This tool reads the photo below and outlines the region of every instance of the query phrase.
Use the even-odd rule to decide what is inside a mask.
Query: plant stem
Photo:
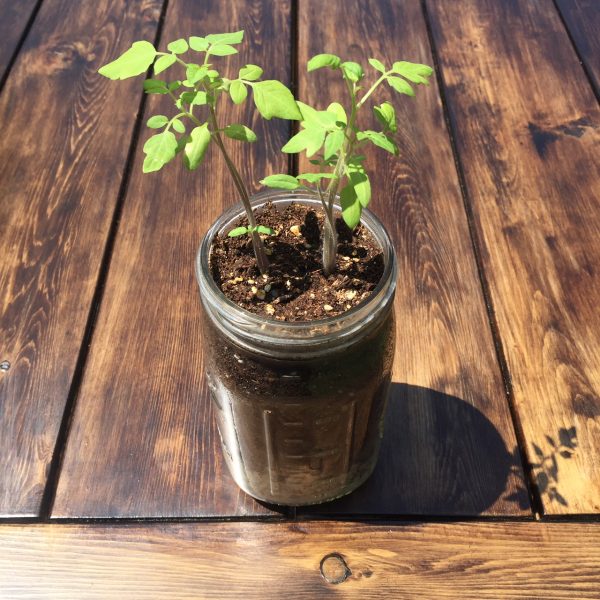
[[[251,228],[256,228],[256,223],[248,192],[240,175],[235,165],[229,156],[219,132],[219,128],[214,107],[210,104],[210,119],[213,129],[212,135],[221,151],[241,199]],[[265,250],[263,242],[257,231],[252,231],[251,236],[253,247],[257,262],[257,266],[262,274],[266,274],[269,267],[269,262]]]
[[[371,87],[364,95],[361,99],[357,104],[357,108],[359,108],[363,105],[366,100],[375,90],[393,71],[384,72],[380,77]]]
[[[350,156],[352,151],[355,139],[354,128],[358,107],[356,102],[354,86],[346,79],[346,83],[351,97],[352,107],[351,114],[347,124],[343,143],[334,169],[333,178],[331,179],[326,191],[327,199],[324,207],[326,216],[324,224],[322,253],[323,269],[326,276],[328,276],[335,271],[336,267],[337,241],[337,234],[335,226],[334,213],[334,202],[339,190],[340,184],[345,172],[346,162],[346,156]]]

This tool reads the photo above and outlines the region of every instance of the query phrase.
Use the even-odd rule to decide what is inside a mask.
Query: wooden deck
[[[326,596],[416,598],[600,598],[600,6],[596,0],[331,0],[96,0],[0,0],[0,371],[0,597],[135,598]],[[259,63],[268,77],[286,81],[300,99],[322,106],[344,93],[329,72],[305,73],[311,55],[327,50],[364,63],[371,55],[388,62],[398,58],[435,65],[437,78],[415,98],[398,102],[401,158],[372,152],[374,209],[392,233],[399,257],[397,354],[382,454],[375,475],[353,495],[329,504],[296,510],[264,505],[240,492],[225,469],[203,372],[203,335],[192,263],[206,228],[237,196],[216,152],[196,174],[174,166],[147,176],[141,170],[144,123],[164,99],[142,95],[140,78],[117,84],[97,75],[97,69],[141,38],[162,46],[178,37],[244,28],[247,40],[232,64]],[[231,149],[248,182],[270,173],[303,168],[278,151],[291,134],[285,121],[258,121],[249,105],[237,118],[252,124],[263,143]]]

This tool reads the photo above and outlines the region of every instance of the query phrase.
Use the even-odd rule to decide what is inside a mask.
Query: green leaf
[[[296,178],[290,175],[282,174],[277,174],[265,177],[260,183],[268,187],[281,189],[285,189],[290,190],[297,189],[300,185]]]
[[[269,227],[259,225],[255,228],[257,232],[265,235],[272,235],[275,233],[273,229]]]
[[[174,134],[170,131],[165,131],[149,138],[144,145],[143,150],[146,155],[143,165],[143,172],[147,173],[159,170],[175,156],[177,145],[177,140]]]
[[[298,179],[307,181],[310,183],[316,183],[323,179],[333,179],[334,175],[331,173],[304,173],[306,174],[301,174],[297,176]]]
[[[209,46],[209,42],[203,37],[193,36],[189,38],[189,45],[192,50],[197,51],[206,51]]]
[[[160,80],[148,79],[143,82],[143,87],[145,92],[149,94],[168,94],[168,89],[166,83]]]
[[[371,198],[371,188],[369,178],[362,167],[355,170],[351,170],[348,176],[350,183],[354,189],[357,198],[363,208],[367,207]]]
[[[347,123],[347,116],[344,107],[340,103],[334,102],[327,107],[327,112],[328,112],[334,115],[336,119],[336,123],[341,123],[345,126]]]
[[[297,105],[299,108],[303,118],[301,125],[307,128],[321,128],[327,130],[333,130],[336,126],[336,118],[333,113],[326,111],[319,111],[297,100]]]
[[[177,61],[176,56],[171,54],[172,55],[166,55],[162,56],[155,62],[154,67],[154,74],[158,74],[162,72],[172,65]]]
[[[328,134],[325,140],[324,147],[324,159],[326,160],[330,158],[339,151],[344,141],[345,135],[343,130],[338,129]]]
[[[218,44],[210,47],[209,53],[216,56],[226,56],[235,54],[239,51],[232,46],[227,44]]]
[[[394,142],[382,133],[368,130],[370,131],[358,132],[357,137],[359,141],[366,139],[370,141],[375,145],[395,155],[399,152]]]
[[[350,184],[343,188],[340,197],[342,212],[342,216],[344,221],[350,229],[354,229],[360,221],[362,210],[362,206],[357,196],[353,186]]]
[[[307,68],[308,72],[310,72],[323,67],[328,67],[332,69],[338,69],[341,63],[341,59],[335,55],[331,54],[318,54],[313,57],[309,60],[307,64]]]
[[[262,117],[268,120],[274,117],[293,120],[301,120],[302,116],[292,94],[288,88],[280,82],[275,80],[265,80],[253,84],[253,96],[255,104]]]
[[[181,120],[176,118],[172,120],[172,125],[173,129],[179,133],[185,133],[185,126]]]
[[[249,64],[239,69],[239,78],[244,79],[250,81],[256,81],[261,77],[263,73],[263,69],[257,65]]]
[[[252,130],[245,126],[240,124],[233,124],[225,127],[224,132],[226,136],[232,139],[248,142],[253,142],[257,139],[256,135]]]
[[[242,82],[238,80],[235,80],[231,82],[229,89],[229,93],[233,102],[236,104],[240,104],[244,102],[246,98],[248,93],[246,85]]]
[[[185,39],[181,38],[168,44],[167,49],[171,52],[175,54],[180,54],[186,52],[188,49],[188,44]]]
[[[387,78],[388,84],[395,90],[400,93],[415,97],[415,93],[411,86],[403,79],[399,77],[391,77],[391,76]]]
[[[121,80],[138,75],[145,72],[152,63],[156,55],[156,51],[154,47],[150,42],[144,41],[137,41],[132,44],[132,46],[113,62],[107,64],[100,68],[98,73],[112,80]]]
[[[180,97],[181,102],[192,105],[203,105],[207,103],[207,96],[206,92],[202,91],[186,91],[181,94]]]
[[[191,104],[194,105],[203,105],[207,104],[207,93],[203,91],[197,91]]]
[[[184,147],[184,160],[186,167],[190,170],[194,170],[201,164],[211,139],[211,135],[206,122],[204,124],[193,129],[190,133],[190,142]]]
[[[358,82],[363,78],[364,74],[363,68],[359,64],[355,62],[348,61],[341,64],[341,67],[345,78],[353,82]]]
[[[208,69],[206,67],[194,64],[188,64],[186,71],[186,76],[187,80],[190,84],[195,85],[199,81],[206,77]]]
[[[239,30],[241,31],[216,34],[210,34],[206,36],[206,39],[209,43],[214,44],[220,43],[227,44],[238,44],[242,42],[244,34],[244,30]]]
[[[148,119],[147,123],[146,123],[148,127],[153,129],[157,129],[166,125],[170,121],[167,117],[163,115],[155,115]]]
[[[380,106],[376,106],[372,108],[377,119],[378,119],[385,129],[387,129],[393,132],[397,132],[397,127],[395,111],[394,107],[389,102],[385,102]]]
[[[373,58],[369,58],[368,61],[370,65],[378,71],[382,73],[386,72],[386,69],[382,62],[377,59]]]
[[[228,237],[240,237],[238,236],[244,235],[248,233],[248,228],[243,226],[235,228],[228,233]]]
[[[286,153],[297,153],[306,150],[307,157],[309,157],[316,153],[322,146],[325,138],[325,131],[318,129],[304,129],[295,135],[283,146],[282,151]]]
[[[180,81],[172,81],[174,82],[170,82],[168,86],[168,90],[172,92],[175,91],[181,87],[182,82]]]
[[[393,64],[392,70],[398,74],[412,82],[419,84],[429,84],[428,78],[433,73],[433,69],[427,65],[417,63],[413,63],[405,61],[398,61]]]

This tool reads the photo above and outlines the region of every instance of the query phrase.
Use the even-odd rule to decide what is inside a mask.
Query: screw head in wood
[[[10,369],[11,365],[11,364],[9,361],[5,360],[1,362],[0,363],[0,370],[3,371],[7,371]]]

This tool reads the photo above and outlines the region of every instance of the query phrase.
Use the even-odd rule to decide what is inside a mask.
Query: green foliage
[[[384,130],[388,130],[394,133],[397,131],[397,127],[395,110],[392,104],[386,101],[382,105],[373,107],[374,114],[384,128]]]
[[[169,90],[166,83],[160,80],[152,79],[148,79],[144,81],[143,86],[144,91],[149,94],[168,94]]]
[[[177,57],[173,54],[169,54],[171,55],[166,55],[162,56],[155,62],[154,67],[154,74],[157,75],[164,71],[171,66],[177,61]]]
[[[262,225],[258,225],[254,227],[249,227],[243,226],[235,228],[228,233],[228,237],[239,237],[239,236],[253,233],[255,231],[260,234],[267,235],[272,235],[275,233],[273,229]]]
[[[375,145],[395,155],[398,154],[398,149],[394,141],[383,133],[370,130],[359,131],[356,136],[358,141],[368,140]]]
[[[308,184],[313,184],[323,203],[328,220],[332,218],[333,203],[339,192],[343,219],[350,228],[354,228],[360,221],[362,210],[369,205],[371,197],[371,187],[368,175],[363,165],[364,156],[355,152],[364,144],[371,144],[394,155],[399,152],[394,136],[398,130],[395,108],[389,100],[373,107],[373,113],[381,127],[381,131],[359,128],[357,124],[358,113],[372,93],[385,81],[394,90],[402,94],[415,96],[411,84],[427,84],[433,70],[426,65],[397,60],[389,70],[380,59],[368,58],[369,65],[378,73],[378,78],[359,98],[365,73],[361,64],[351,61],[342,61],[338,56],[331,54],[319,54],[308,60],[308,72],[327,67],[341,72],[349,91],[351,112],[350,117],[340,102],[332,102],[324,112],[301,102],[296,103],[302,112],[301,129],[281,149],[287,153],[305,152],[311,163],[319,167],[320,173],[303,174],[296,177],[275,174],[262,180],[266,186],[288,189],[306,188]],[[323,182],[329,183],[326,189],[321,188]]]
[[[218,44],[210,47],[210,54],[221,57],[230,55],[237,54],[238,51],[233,46],[226,44]]]
[[[211,44],[238,44],[242,42],[244,35],[244,30],[239,30],[241,31],[216,34],[210,34],[206,36],[205,40]]]
[[[190,170],[194,170],[201,164],[211,139],[211,134],[207,122],[191,130],[189,142],[184,146],[184,160],[186,167]]]
[[[250,142],[255,142],[257,138],[256,134],[252,130],[245,126],[240,124],[232,124],[225,127],[224,132],[226,136],[232,139],[241,141]]]
[[[388,77],[387,80],[388,84],[396,91],[399,93],[414,97],[415,93],[410,84],[400,77]]]
[[[140,74],[146,72],[154,60],[156,55],[156,51],[154,47],[150,42],[144,41],[138,41],[133,43],[131,47],[118,58],[114,61],[100,68],[98,72],[102,75],[113,80],[121,80],[135,76]]]
[[[302,116],[291,92],[285,85],[278,81],[274,80],[263,81],[252,83],[254,102],[262,117],[268,120],[274,117],[293,120],[300,120]]]
[[[332,69],[336,69],[340,67],[341,62],[340,58],[332,54],[320,54],[315,56],[309,60],[307,66],[307,70],[310,72],[324,67],[328,67]]]
[[[256,65],[249,64],[239,70],[239,78],[249,81],[254,81],[259,80],[263,73],[263,69]]]
[[[246,98],[248,93],[246,85],[242,81],[236,80],[231,83],[229,89],[229,93],[233,102],[236,104],[240,104],[244,102]]]
[[[188,49],[188,43],[183,39],[179,39],[175,41],[168,44],[167,47],[169,51],[175,54],[180,54],[185,53]]]
[[[373,58],[369,58],[368,61],[371,66],[377,70],[382,73],[386,73],[386,69],[382,62],[377,59]]]
[[[359,82],[364,76],[364,72],[362,66],[355,62],[345,62],[341,64],[341,68],[345,78],[355,83]]]
[[[156,115],[148,119],[147,124],[149,128],[155,129],[163,127],[167,124],[169,120],[166,116],[162,115]]]
[[[224,57],[237,53],[235,46],[243,41],[244,31],[238,31],[177,39],[167,44],[167,52],[158,52],[150,42],[141,41],[136,42],[116,60],[102,67],[98,72],[111,79],[124,79],[146,72],[152,65],[154,76],[143,82],[144,91],[149,94],[169,95],[179,112],[172,119],[162,114],[148,118],[147,125],[150,129],[165,129],[149,139],[144,147],[145,157],[143,171],[148,172],[158,171],[180,153],[187,168],[193,170],[200,165],[213,139],[222,134],[231,139],[244,142],[255,142],[257,138],[255,133],[243,124],[234,123],[219,127],[217,119],[217,112],[221,96],[227,96],[237,105],[243,104],[251,90],[258,111],[265,119],[278,118],[301,120],[302,116],[290,90],[281,82],[273,80],[261,80],[263,69],[256,64],[248,64],[239,69],[238,78],[231,80],[223,77],[213,64],[213,59]],[[185,76],[171,81],[156,78],[158,74],[167,72],[176,66],[183,70]],[[188,63],[185,57],[188,52],[195,53],[192,61]],[[205,112],[202,116],[194,113],[194,109]],[[232,172],[232,176],[239,183],[239,175]],[[224,146],[220,142],[219,149],[225,153]],[[228,161],[229,170],[236,168]],[[186,134],[187,124],[192,129]]]
[[[165,130],[164,132],[154,135],[147,140],[143,148],[143,150],[146,155],[143,165],[143,172],[147,173],[159,170],[166,164],[173,159],[176,153],[177,145],[177,140],[175,136],[171,131]]]
[[[268,187],[282,189],[293,190],[301,187],[296,177],[290,175],[284,174],[277,174],[268,176],[259,182]]]

